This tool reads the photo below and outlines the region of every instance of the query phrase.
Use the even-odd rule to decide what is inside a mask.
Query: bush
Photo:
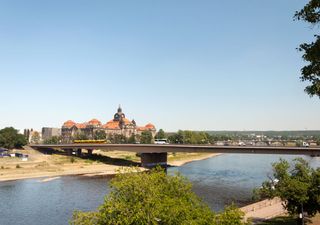
[[[237,209],[233,208],[229,208],[221,214],[216,214],[193,193],[191,183],[185,178],[178,174],[171,176],[167,175],[160,167],[147,172],[140,172],[138,169],[121,171],[116,177],[111,180],[111,192],[105,199],[104,203],[100,206],[98,212],[85,212],[75,211],[72,219],[71,224],[84,225],[94,224],[113,225],[119,224],[124,225],[138,224],[142,225],[157,224],[164,224],[168,225],[175,224],[217,224],[221,225],[234,224],[243,224],[242,219],[243,214]]]
[[[70,161],[72,163],[74,163],[76,161],[73,156],[72,158],[71,156]]]

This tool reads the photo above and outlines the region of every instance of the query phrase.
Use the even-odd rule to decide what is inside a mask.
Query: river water
[[[85,210],[83,211],[95,210],[103,201],[105,196],[110,190],[108,186],[109,178],[92,178],[76,176],[68,176],[46,182],[41,182],[42,179],[31,179],[15,181],[0,182],[0,225],[15,225],[24,224],[41,225],[45,224],[52,225],[67,224],[74,210]],[[233,202],[240,206],[247,204],[251,201],[252,189],[260,186],[263,181],[267,179],[267,175],[272,173],[271,163],[279,160],[280,157],[290,160],[296,156],[259,155],[226,154],[204,160],[189,163],[180,167],[173,167],[168,169],[168,173],[172,173],[179,172],[191,180],[195,192],[213,209],[219,211],[226,205]],[[320,167],[320,158],[303,157],[314,167]]]

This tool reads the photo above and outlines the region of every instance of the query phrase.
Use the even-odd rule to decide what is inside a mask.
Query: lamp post
[[[304,216],[303,203],[301,203],[301,213],[299,215],[300,220],[301,218],[301,224],[304,225]]]

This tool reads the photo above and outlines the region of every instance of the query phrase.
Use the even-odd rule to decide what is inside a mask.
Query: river
[[[42,179],[31,179],[14,181],[0,182],[0,225],[17,225],[21,224],[26,225],[30,224],[35,225],[62,225],[67,224],[74,210],[85,210],[83,211],[95,210],[103,201],[104,197],[110,190],[108,186],[109,178],[92,178],[77,176],[67,176],[41,183]],[[195,192],[213,209],[219,211],[226,205],[233,202],[240,206],[247,204],[251,201],[252,189],[260,186],[263,181],[267,179],[267,175],[272,173],[271,163],[277,161],[280,157],[290,160],[296,157],[294,156],[261,155],[226,154],[204,160],[189,163],[180,167],[173,167],[168,169],[169,174],[179,172],[191,180]],[[303,157],[314,167],[320,167],[320,162],[319,158]]]

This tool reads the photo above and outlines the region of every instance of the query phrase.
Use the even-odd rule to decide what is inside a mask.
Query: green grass
[[[298,225],[297,221],[294,219],[290,217],[276,217],[276,218],[266,221],[265,221],[257,224],[260,225]]]

